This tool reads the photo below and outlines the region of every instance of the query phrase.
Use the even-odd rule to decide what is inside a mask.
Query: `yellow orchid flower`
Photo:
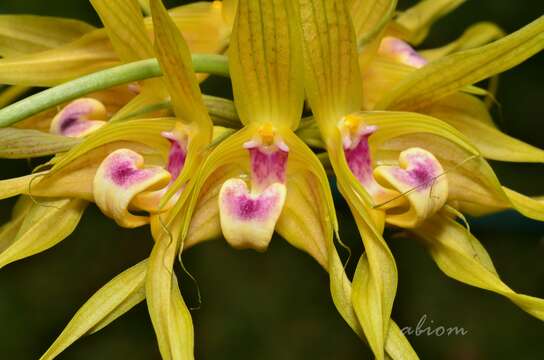
[[[68,104],[50,121],[50,135],[33,130],[45,146],[57,139],[85,138],[80,142],[71,142],[72,148],[66,154],[59,154],[49,162],[51,169],[36,174],[2,182],[2,197],[12,196],[18,193],[27,193],[35,199],[54,199],[50,200],[35,200],[34,205],[23,196],[20,207],[15,209],[13,219],[6,227],[6,236],[13,236],[4,244],[0,262],[2,266],[51,247],[69,235],[76,225],[88,201],[94,201],[103,212],[123,227],[137,227],[151,222],[163,224],[157,214],[167,212],[178,199],[180,190],[164,206],[159,203],[168,188],[183,188],[200,161],[200,157],[211,141],[213,128],[191,67],[190,53],[175,25],[160,3],[153,2],[157,54],[165,75],[166,87],[172,95],[172,104],[179,120],[160,118],[106,123],[107,111],[101,102],[93,98],[81,98]],[[182,336],[171,332],[171,325],[179,332],[179,315],[190,322],[189,310],[181,311],[182,300],[178,290],[171,293],[172,272],[164,269],[165,259],[178,251],[177,241],[166,243],[176,227],[166,222],[169,232],[155,231],[157,244],[150,256],[147,274],[147,300],[164,358],[179,358],[179,349],[183,349],[186,356],[192,352],[192,342],[184,342],[192,331],[192,326],[185,328]],[[42,358],[52,358],[80,336],[97,326],[101,328],[107,324],[112,300],[119,308],[114,318],[120,315],[141,300],[140,290],[135,290],[132,283],[117,284],[115,279],[86,304],[103,317],[76,318]],[[113,287],[121,293],[106,303],[104,290]],[[127,58],[140,56],[136,53],[142,49],[125,48],[119,52]],[[101,15],[108,19],[109,11],[101,6],[106,3],[97,0],[93,3]],[[111,36],[114,43],[123,44],[124,35],[114,30]],[[149,80],[144,85],[164,91],[158,84],[159,80]],[[50,232],[46,225],[58,221],[58,232]],[[127,270],[128,274],[141,277],[146,272]],[[147,211],[151,216],[135,215],[130,211]],[[21,139],[21,132],[15,131],[13,142]],[[133,5],[131,1],[119,0],[116,4]],[[162,298],[162,289],[168,289],[168,298]],[[133,17],[132,23],[138,28],[138,17]],[[175,321],[163,321],[173,314]],[[48,147],[48,151],[68,150]],[[183,339],[184,347],[178,346],[179,339]],[[217,128],[216,137],[223,131]],[[21,149],[28,156],[28,149]],[[171,301],[172,312],[168,312]],[[177,185],[175,179],[182,179]],[[199,214],[198,206],[195,215]]]
[[[311,151],[294,133],[298,126],[303,104],[302,63],[298,30],[294,14],[295,10],[289,2],[282,2],[281,6],[268,1],[257,2],[239,1],[229,55],[229,63],[236,107],[244,128],[223,141],[212,151],[203,164],[196,180],[194,202],[209,191],[215,194],[215,210],[209,210],[214,214],[218,214],[220,228],[227,241],[236,248],[252,248],[263,251],[267,248],[275,230],[295,246],[308,252],[326,269],[328,264],[327,245],[335,222],[332,201],[325,173],[319,161]]]
[[[489,110],[497,74],[522,62],[544,48],[544,16],[508,36],[493,23],[476,23],[452,43],[433,49],[416,51],[437,19],[461,5],[465,0],[424,0],[404,12],[396,12],[396,0],[230,0],[193,3],[167,11],[161,0],[90,0],[105,28],[97,29],[79,21],[37,16],[0,16],[0,84],[13,85],[0,93],[0,158],[20,159],[53,156],[28,175],[0,181],[0,199],[19,195],[9,222],[0,227],[0,268],[53,247],[73,232],[90,202],[124,229],[149,225],[154,244],[149,257],[113,278],[82,306],[41,359],[53,359],[82,336],[97,332],[145,299],[162,359],[194,359],[194,333],[191,314],[184,301],[174,264],[190,246],[222,237],[233,247],[266,251],[275,232],[294,246],[309,254],[328,272],[332,299],[339,313],[358,336],[367,343],[377,359],[415,359],[419,357],[391,316],[398,283],[397,267],[385,237],[386,229],[421,240],[443,273],[461,282],[500,294],[536,318],[544,320],[544,300],[515,292],[501,280],[487,252],[470,232],[463,214],[480,215],[511,208],[530,218],[544,222],[544,202],[502,186],[486,159],[517,162],[544,162],[544,151],[502,133],[493,123]],[[351,279],[333,241],[340,242],[336,212],[327,174],[332,175],[354,218],[364,247]],[[198,83],[209,74],[230,75],[235,102],[202,94]],[[52,87],[12,103],[33,85]],[[491,78],[489,91],[476,85]]]
[[[459,214],[458,210],[477,207],[515,208],[527,216],[542,221],[544,215],[541,203],[502,187],[493,172],[471,140],[490,158],[513,161],[542,161],[542,151],[510,138],[482,121],[470,130],[465,126],[467,138],[452,127],[437,119],[422,114],[437,114],[427,109],[442,101],[442,107],[448,106],[447,96],[489,76],[515,65],[540,50],[544,45],[539,34],[544,22],[540,19],[511,35],[488,45],[448,55],[429,63],[406,43],[379,30],[371,32],[356,26],[367,46],[357,55],[356,36],[347,14],[349,9],[367,18],[373,6],[383,10],[383,21],[369,20],[383,25],[391,15],[387,2],[372,2],[364,5],[354,1],[349,8],[341,1],[307,1],[299,0],[304,49],[306,92],[341,192],[348,202],[363,238],[365,253],[358,265],[353,281],[352,307],[376,358],[384,358],[387,347],[391,308],[396,289],[396,269],[393,257],[382,237],[384,225],[412,229],[414,233],[430,242],[433,256],[443,270],[458,280],[503,294],[537,318],[541,318],[544,301],[515,293],[501,282],[493,268],[487,279],[479,282],[474,280],[489,263],[482,265],[478,259],[471,264],[462,262],[471,255],[463,248],[452,250],[445,246],[459,240],[467,244],[477,242],[466,230],[453,233],[456,223],[442,220]],[[473,106],[467,110],[449,111],[450,117],[457,126],[464,124],[462,117],[473,112],[488,113]],[[428,29],[426,24],[412,36],[415,43]],[[475,98],[459,93],[456,101],[480,101]],[[510,148],[502,153],[496,149],[504,144]],[[324,30],[334,21],[334,33]],[[415,110],[422,113],[375,110]],[[478,243],[480,257],[488,256]],[[359,108],[376,111],[358,113]],[[356,17],[355,24],[365,24]],[[368,44],[371,39],[378,45]],[[424,1],[420,6],[431,5]]]

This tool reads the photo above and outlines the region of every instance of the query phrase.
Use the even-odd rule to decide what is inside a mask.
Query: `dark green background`
[[[330,300],[327,274],[306,255],[292,248],[281,239],[275,237],[267,254],[233,250],[223,241],[214,241],[191,249],[184,257],[187,267],[198,280],[203,300],[201,309],[193,312],[197,359],[368,359],[372,355],[341,319]],[[44,253],[8,266],[0,271],[0,359],[37,359],[52,342],[82,303],[112,277],[147,256],[153,244],[147,229],[121,230],[92,206],[73,235],[54,248]],[[457,283],[443,275],[417,243],[406,238],[389,241],[399,267],[399,288],[393,316],[400,326],[415,326],[422,315],[427,314],[427,324],[463,327],[470,332],[465,336],[439,337],[409,337],[422,359],[544,359],[544,325],[520,310],[502,297]],[[520,292],[544,298],[544,226],[511,212],[472,221],[472,230],[488,250],[505,282]],[[502,76],[498,96],[502,109],[495,111],[495,119],[505,132],[543,148],[544,57],[540,54]],[[81,340],[61,355],[59,359],[160,359],[145,303],[140,305],[99,333]],[[544,13],[544,6],[540,0],[480,0],[469,2],[437,24],[424,46],[437,46],[455,38],[470,24],[483,20],[494,21],[510,33]],[[0,13],[29,13],[80,18],[97,25],[99,20],[86,0],[1,0]],[[540,165],[493,165],[505,185],[533,194],[544,194],[544,167]],[[360,241],[344,203],[338,202],[343,237],[357,253]],[[2,161],[0,179],[27,174],[31,165],[24,161]],[[213,78],[204,88],[216,94],[229,93],[228,83]],[[196,290],[185,277],[184,296],[189,304],[196,304]],[[0,220],[7,220],[13,200],[0,202]],[[400,9],[413,2],[400,1]]]

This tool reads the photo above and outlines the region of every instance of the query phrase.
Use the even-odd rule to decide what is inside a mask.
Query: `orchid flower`
[[[50,161],[51,169],[36,174],[2,182],[2,196],[11,196],[20,193],[28,193],[31,197],[54,198],[33,204],[23,196],[8,229],[15,239],[10,238],[2,253],[2,265],[42,251],[58,243],[74,229],[88,201],[94,201],[103,212],[124,227],[134,227],[152,223],[175,229],[157,215],[166,212],[182,197],[188,198],[189,191],[185,191],[187,179],[195,170],[203,153],[211,142],[213,127],[200,93],[196,76],[192,71],[189,49],[161,3],[156,1],[152,5],[155,21],[156,51],[165,76],[165,87],[158,87],[161,80],[149,80],[143,85],[170,92],[177,119],[165,118],[135,120],[106,123],[106,110],[102,103],[92,98],[83,98],[72,102],[56,115],[50,125],[50,131],[58,138],[85,138],[80,142],[71,143],[73,147],[67,153],[58,155]],[[179,358],[181,350],[186,354],[192,353],[192,343],[183,336],[184,346],[180,347],[177,342],[169,345],[171,339],[181,339],[170,333],[170,301],[175,326],[179,326],[181,316],[190,322],[190,318],[178,290],[171,293],[171,282],[177,281],[164,265],[170,255],[178,254],[177,241],[166,243],[174,229],[167,231],[153,230],[157,243],[151,254],[150,259],[126,271],[121,277],[122,281],[114,279],[90,299],[42,358],[53,358],[80,336],[92,330],[94,326],[102,327],[143,299],[142,294],[147,273],[147,302],[164,358]],[[104,19],[111,14],[104,6],[105,2],[97,0],[93,3]],[[58,232],[50,233],[46,225],[61,219]],[[125,48],[126,57],[138,55],[142,48]],[[161,204],[162,197],[170,189],[176,189],[167,204]],[[117,290],[116,298],[103,293],[112,287]],[[27,224],[35,223],[40,215],[45,218],[29,231]],[[149,216],[131,214],[133,210],[149,212]],[[133,15],[131,22],[137,30],[138,17]],[[117,4],[132,5],[131,0],[119,0]],[[93,318],[80,316],[88,311],[93,311]],[[113,306],[120,311],[110,319]],[[138,279],[138,287],[126,278]],[[166,298],[161,298],[164,288],[168,293]],[[192,333],[191,325],[183,333]],[[116,43],[124,42],[121,35]],[[110,24],[112,30],[119,29]],[[148,51],[153,51],[149,43]],[[22,221],[21,214],[26,215]]]
[[[275,232],[295,247],[309,254],[328,272],[331,295],[337,310],[357,335],[368,344],[377,359],[418,359],[417,354],[391,316],[398,283],[397,267],[384,232],[419,238],[443,273],[461,282],[500,294],[534,317],[544,320],[544,300],[515,292],[501,280],[487,252],[473,235],[463,214],[480,215],[511,208],[530,218],[544,222],[544,202],[502,186],[487,160],[543,163],[544,151],[504,134],[494,124],[490,114],[498,74],[526,60],[544,48],[544,17],[509,35],[492,23],[477,23],[454,42],[435,49],[415,50],[428,34],[434,21],[462,4],[464,0],[424,0],[405,11],[395,12],[396,0],[230,0],[194,3],[167,11],[161,0],[90,0],[105,27],[98,29],[79,21],[37,16],[0,16],[0,84],[13,85],[0,95],[0,157],[17,159],[53,156],[28,175],[0,181],[0,199],[19,195],[10,221],[0,228],[0,268],[50,248],[72,234],[90,202],[124,229],[149,225],[154,245],[149,257],[110,280],[82,306],[41,359],[53,359],[80,337],[99,331],[145,298],[162,359],[194,359],[194,335],[191,315],[179,290],[183,286],[173,269],[176,257],[181,262],[185,250],[199,243],[223,237],[233,248],[266,251]],[[342,244],[328,175],[332,177],[350,209],[365,247],[351,279],[335,247]],[[231,78],[235,102],[202,94],[198,85],[211,71],[199,71],[199,59],[225,61],[227,52],[229,66],[220,73]],[[34,85],[54,87],[12,103]],[[482,88],[480,82],[489,79],[489,89]]]
[[[502,294],[531,314],[542,319],[543,300],[515,293],[500,280],[483,248],[469,232],[453,220],[467,207],[514,207],[525,215],[538,220],[544,220],[544,208],[541,203],[502,187],[477,147],[464,135],[439,119],[428,116],[425,108],[473,83],[517,64],[541,49],[544,45],[535,38],[544,24],[541,18],[514,34],[483,47],[465,51],[438,59],[429,64],[406,43],[393,37],[383,37],[381,30],[362,34],[366,42],[374,35],[379,46],[368,47],[358,54],[356,36],[343,1],[301,1],[299,3],[304,46],[306,92],[338,182],[338,187],[350,206],[363,240],[366,252],[359,262],[353,281],[352,308],[339,308],[348,322],[358,321],[376,357],[383,359],[387,346],[391,310],[396,290],[397,276],[395,262],[382,236],[384,226],[408,229],[428,242],[433,257],[443,271],[460,281]],[[479,126],[471,133],[485,152],[496,154],[497,147],[504,145],[526,151],[517,155],[519,160],[542,161],[543,151],[509,138],[494,128]],[[404,77],[392,82],[384,71],[376,75],[372,56],[408,69]],[[353,1],[362,15],[370,16],[371,4]],[[385,19],[373,19],[374,23],[386,24],[390,14],[389,7],[383,7]],[[369,97],[381,99],[372,106],[363,106],[367,92]],[[365,85],[362,71],[376,80]],[[395,111],[359,111],[368,108]],[[333,23],[334,33],[323,30]],[[417,110],[422,112],[402,112],[398,110]]]
[[[229,53],[229,62],[235,102],[243,128],[220,143],[205,160],[197,176],[192,205],[205,194],[213,193],[215,201],[209,206],[219,218],[215,224],[217,231],[221,231],[229,244],[236,248],[251,248],[261,251],[266,250],[275,230],[293,245],[309,253],[324,267],[328,267],[328,243],[336,223],[332,199],[324,169],[315,155],[294,133],[299,123],[303,105],[302,60],[298,32],[293,5],[285,0],[276,5],[269,1],[256,2],[239,1]]]

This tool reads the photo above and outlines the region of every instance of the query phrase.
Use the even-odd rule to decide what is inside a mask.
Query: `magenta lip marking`
[[[183,168],[186,158],[186,150],[181,146],[180,142],[174,139],[168,138],[170,142],[171,146],[168,158],[168,163],[166,168],[171,175],[171,182],[177,179]]]
[[[437,175],[437,170],[433,160],[430,158],[422,154],[411,154],[408,159],[410,165],[407,170],[401,169],[395,169],[394,176],[399,180],[411,186],[421,189],[426,189],[432,184]]]
[[[373,172],[371,164],[371,157],[368,139],[371,133],[365,133],[360,138],[357,145],[352,149],[348,148],[344,150],[346,160],[351,171],[359,181],[363,185],[367,184],[373,180]]]
[[[285,183],[285,170],[288,157],[288,152],[282,150],[278,150],[270,153],[262,151],[259,147],[249,148],[252,170],[252,181],[261,186],[267,186],[275,182]]]
[[[277,194],[264,193],[256,198],[251,197],[248,193],[241,192],[247,189],[231,188],[226,192],[224,201],[228,207],[230,213],[242,220],[264,220],[268,217],[270,212],[274,205],[278,200]]]
[[[117,185],[123,187],[128,187],[138,182],[142,181],[146,179],[151,175],[151,171],[144,170],[135,168],[132,161],[122,156],[113,156],[110,160],[108,167],[108,177]]]

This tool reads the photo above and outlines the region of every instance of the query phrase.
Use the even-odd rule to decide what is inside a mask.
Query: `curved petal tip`
[[[144,191],[160,189],[169,183],[171,176],[167,170],[157,166],[144,168],[144,158],[139,154],[131,150],[125,149],[119,149],[108,155],[101,164],[96,172],[93,184],[93,190],[95,201],[99,208],[107,215],[113,218],[119,225],[130,228],[140,226],[146,224],[148,220],[147,216],[140,216],[132,215],[128,210],[133,198]]]
[[[96,130],[105,124],[106,115],[107,115],[105,106],[99,101],[91,98],[82,98],[74,101],[65,106],[51,121],[50,130],[51,133],[70,137],[82,137],[87,135]]]

